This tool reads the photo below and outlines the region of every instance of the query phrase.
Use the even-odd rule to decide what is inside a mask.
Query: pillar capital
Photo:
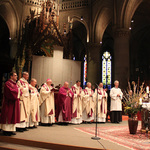
[[[124,37],[129,37],[130,35],[130,30],[129,29],[121,28],[119,29],[114,29],[114,37],[119,37],[117,38]]]
[[[91,47],[96,48],[100,48],[101,46],[101,44],[99,43],[90,43],[92,42],[88,43],[88,47],[90,48]]]

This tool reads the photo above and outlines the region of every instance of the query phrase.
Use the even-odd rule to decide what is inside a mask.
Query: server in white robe
[[[97,115],[97,122],[106,122],[107,108],[107,94],[105,90],[104,88],[103,90],[103,83],[100,83],[98,87],[98,91],[96,88],[95,93],[96,97],[98,93],[98,104],[96,104],[96,100],[95,103],[95,119],[94,119],[96,122],[96,105],[98,106]]]
[[[112,88],[110,92],[111,102],[110,110],[111,112],[111,122],[114,123],[118,123],[122,121],[122,100],[123,94],[120,88],[119,87],[119,81],[116,80],[114,83],[115,87]]]
[[[39,105],[39,95],[40,97],[38,90],[37,92],[37,88],[35,87],[37,83],[37,80],[33,78],[32,78],[30,82],[30,87],[32,88],[30,92],[30,101],[31,99],[30,104],[30,111],[31,109],[30,114],[29,122],[30,120],[29,124],[30,128],[36,128],[40,121]]]
[[[95,100],[95,96],[94,92],[91,88],[91,84],[89,81],[87,84],[87,87],[84,89],[82,101],[83,102],[82,109],[83,113],[82,114],[82,119],[85,123],[89,122],[87,123],[91,123],[92,120],[94,120],[94,114]]]
[[[29,89],[30,89],[28,81],[29,76],[28,72],[23,72],[22,77],[22,78],[18,80],[17,85],[24,90],[22,90],[22,95],[20,97],[20,122],[21,123],[17,124],[16,123],[17,131],[27,131],[27,127],[29,127],[29,123],[30,107],[30,102]]]
[[[54,98],[54,91],[52,89],[54,88],[50,85],[52,84],[52,80],[51,79],[47,79],[45,84],[41,87],[40,94],[40,108],[41,124],[43,125],[47,125],[55,123],[55,113]]]
[[[72,87],[72,91],[74,94],[73,100],[73,104],[72,108],[73,106],[72,118],[71,123],[74,124],[78,124],[82,123],[82,88],[80,87],[81,83],[79,80],[77,80],[75,85],[73,86]]]

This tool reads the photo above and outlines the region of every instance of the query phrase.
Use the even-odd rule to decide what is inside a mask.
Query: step
[[[21,139],[13,137],[0,136],[0,142],[2,143],[6,143],[9,145],[5,146],[9,148],[10,145],[10,147],[12,146],[12,148],[15,148],[16,145],[16,149],[19,148],[19,150],[20,150],[20,148],[20,147],[25,148],[25,147],[22,146],[27,146],[28,148],[25,149],[28,149],[30,147],[30,148],[34,149],[34,148],[38,150],[39,148],[39,150],[43,149],[41,150],[45,149],[60,150],[101,150],[103,149],[91,148],[84,147],[78,146],[74,146],[62,144],[51,143],[38,141],[31,140]],[[11,145],[13,144],[13,146]],[[21,146],[19,147],[17,146]]]

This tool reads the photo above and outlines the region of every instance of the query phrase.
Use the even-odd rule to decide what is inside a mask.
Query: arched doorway
[[[7,73],[9,73],[11,71],[13,66],[13,62],[10,57],[10,39],[11,41],[9,30],[7,25],[4,19],[0,16],[0,23],[1,21],[0,26],[0,69],[1,67],[0,76],[0,99],[2,99],[3,88],[2,90],[2,88],[4,83],[7,79],[8,78]]]
[[[81,80],[83,84],[83,86],[85,86],[87,78],[87,60],[86,56],[87,52],[87,32],[86,27],[82,23],[78,21],[74,21],[73,23],[72,32],[72,48],[73,46],[72,52],[74,57],[73,58],[73,59],[78,61],[82,61],[81,78]]]

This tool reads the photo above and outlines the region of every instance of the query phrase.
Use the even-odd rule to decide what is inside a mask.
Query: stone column
[[[14,59],[16,56],[18,47],[16,46],[18,46],[17,39],[15,38],[11,40],[10,41],[10,55],[11,59]]]
[[[120,84],[120,87],[124,89],[128,88],[127,87],[127,82],[129,78],[129,37],[130,33],[129,30],[121,29],[119,30],[115,30],[114,35],[114,59],[113,57],[114,61],[114,80],[119,80]]]
[[[92,84],[97,83],[101,80],[100,77],[100,44],[90,43],[88,45],[88,64],[87,77],[87,81],[91,82]]]

